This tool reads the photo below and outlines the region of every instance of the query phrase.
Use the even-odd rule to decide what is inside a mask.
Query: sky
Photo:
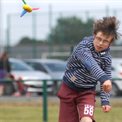
[[[43,17],[40,19],[39,17],[38,23],[37,21],[38,26],[36,29],[38,30],[36,34],[36,38],[39,39],[44,39],[49,32],[49,25],[50,23],[48,19],[50,19],[45,15],[43,15],[43,13],[47,13],[49,12],[49,8],[50,4],[52,6],[52,10],[55,14],[55,16],[56,16],[56,11],[57,13],[60,12],[65,13],[65,15],[68,15],[68,11],[71,15],[71,13],[76,13],[77,15],[79,11],[80,14],[84,14],[83,12],[86,10],[93,11],[94,16],[97,18],[101,17],[96,14],[94,14],[98,9],[100,10],[104,10],[108,5],[111,10],[115,9],[119,9],[121,10],[119,13],[118,18],[121,18],[121,24],[122,22],[122,16],[120,16],[120,14],[122,11],[122,0],[25,0],[29,5],[34,7],[38,7],[41,9],[35,13],[38,14],[39,14]],[[20,14],[22,10],[23,3],[22,0],[0,0],[1,3],[0,18],[2,18],[0,22],[0,28],[2,28],[1,33],[2,36],[0,38],[1,45],[6,45],[6,40],[7,20],[7,16],[10,15],[12,16],[11,21],[10,40],[10,45],[14,45],[18,43],[18,39],[19,40],[24,36],[30,36],[30,38],[33,38],[33,33],[32,35],[33,29],[27,29],[32,27],[30,27],[32,24],[30,17],[31,19],[31,17],[27,15],[26,15],[22,18],[20,18]],[[121,25],[120,32],[122,32],[122,23]],[[52,23],[52,25],[55,23],[54,19]],[[56,18],[57,17],[52,17],[54,18],[52,19]],[[28,14],[30,15],[32,13]],[[25,28],[26,25],[27,28]],[[102,17],[102,14],[101,15]]]

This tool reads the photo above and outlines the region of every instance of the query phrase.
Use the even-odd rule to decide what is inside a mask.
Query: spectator
[[[8,59],[8,55],[6,51],[4,51],[4,52],[0,54],[0,79],[3,79],[9,76],[11,71],[11,69],[10,64]]]

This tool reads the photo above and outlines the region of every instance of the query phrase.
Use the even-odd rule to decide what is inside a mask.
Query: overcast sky
[[[49,6],[51,3],[53,11],[53,12],[68,11],[72,12],[74,11],[91,10],[91,11],[97,9],[105,9],[106,6],[109,6],[110,9],[120,9],[122,14],[122,0],[25,0],[27,3],[28,4],[33,7],[39,7],[40,9],[37,13],[41,14],[41,13],[50,11],[49,10]],[[0,0],[1,4],[1,14],[0,16],[2,19],[0,24],[2,25],[2,36],[0,40],[4,41],[5,44],[6,37],[6,33],[7,24],[6,19],[8,14],[12,14],[10,15],[17,13],[21,13],[22,9],[22,4],[23,6],[22,0]],[[26,21],[24,22],[28,24],[27,21],[27,16],[25,16],[21,19],[18,15],[18,19],[16,16],[16,19],[14,21],[15,24],[20,24],[21,27],[21,22],[19,21]],[[16,34],[16,39],[12,34],[11,41],[12,41],[11,44],[13,44],[17,43],[19,39],[23,36],[24,36],[24,34],[20,35]],[[47,31],[45,28],[42,33],[43,33],[43,36],[46,35]],[[14,34],[15,36],[14,30],[14,28],[12,31]],[[45,20],[40,21],[40,23],[44,21]],[[121,17],[121,22],[122,20],[122,15]],[[26,31],[24,32],[23,30],[23,33],[26,33]],[[120,14],[119,17],[120,19]],[[121,28],[120,31],[122,30]],[[40,38],[42,37],[37,37]],[[16,29],[15,30],[16,32]]]

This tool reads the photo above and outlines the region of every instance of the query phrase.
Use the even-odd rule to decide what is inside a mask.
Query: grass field
[[[41,101],[35,102],[30,101],[24,102],[11,102],[7,101],[5,102],[0,102],[0,122],[44,122],[42,120],[43,115],[42,112],[42,103]],[[114,99],[116,100],[112,100],[112,105],[113,107],[111,112],[109,113],[104,113],[102,112],[100,107],[98,103],[96,105],[95,117],[97,122],[121,122],[122,120],[122,103],[120,99],[119,100]],[[48,122],[58,122],[58,110],[59,102],[49,100],[48,103]]]

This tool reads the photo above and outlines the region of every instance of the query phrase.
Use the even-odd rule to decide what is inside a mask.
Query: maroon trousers
[[[85,116],[86,116],[90,117],[93,121],[94,122],[95,122],[93,117],[94,115],[95,99],[95,91],[93,90],[87,90],[79,92],[75,91],[70,88],[64,83],[63,82],[58,92],[58,96],[60,100],[60,104],[59,117],[59,122],[80,122],[80,119]]]

